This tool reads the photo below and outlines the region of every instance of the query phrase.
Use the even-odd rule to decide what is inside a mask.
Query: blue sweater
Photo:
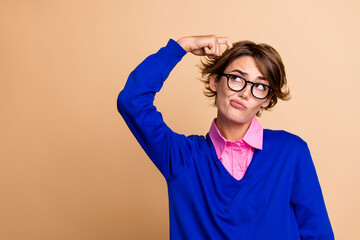
[[[329,240],[334,238],[318,179],[307,144],[297,136],[283,131],[264,130],[263,150],[255,150],[252,161],[243,179],[239,181],[233,178],[227,171],[217,157],[214,147],[208,135],[204,136],[193,135],[186,136],[173,132],[164,122],[161,114],[153,104],[155,94],[159,91],[171,71],[186,53],[175,41],[170,40],[166,46],[144,60],[130,75],[124,88],[120,93],[118,99],[118,109],[131,131],[147,154],[166,179],[168,187],[170,222],[170,239],[217,239],[272,240],[318,239]]]

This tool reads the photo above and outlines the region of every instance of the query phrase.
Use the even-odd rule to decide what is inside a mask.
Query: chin
[[[245,110],[240,110],[232,107],[228,107],[230,108],[220,109],[218,107],[218,119],[219,117],[228,123],[233,124],[241,125],[251,122],[256,113],[252,114]]]
[[[227,118],[230,122],[241,125],[251,122],[253,118],[253,116],[245,116],[242,114],[237,114],[233,116]]]

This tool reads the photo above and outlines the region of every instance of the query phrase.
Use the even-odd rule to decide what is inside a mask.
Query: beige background
[[[0,4],[0,104],[1,108],[0,171],[0,239],[8,240],[77,239],[168,239],[168,216],[166,182],[135,141],[116,109],[116,98],[130,72],[147,56],[166,44],[169,38],[177,39],[187,35],[214,34],[230,37],[233,41],[248,39],[273,45],[283,57],[292,94],[292,101],[279,103],[274,111],[264,113],[260,120],[265,128],[284,129],[299,135],[308,142],[313,156],[334,231],[337,239],[360,239],[359,218],[360,209],[359,179],[360,160],[359,133],[360,109],[359,105],[360,7],[358,1],[343,0],[339,1],[252,1],[211,1],[207,0],[187,1],[154,0],[150,1],[116,1],[84,0],[24,1],[2,0]],[[201,75],[195,65],[199,63],[199,57],[187,55],[172,73],[156,102],[166,121],[175,131],[187,134],[205,134],[216,112],[202,94],[203,84],[196,79]]]

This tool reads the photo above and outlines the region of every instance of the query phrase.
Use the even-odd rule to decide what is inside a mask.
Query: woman
[[[184,37],[177,42],[170,40],[167,45],[143,61],[130,75],[127,82],[118,99],[118,109],[134,135],[148,155],[166,179],[168,185],[170,220],[170,239],[244,239],[248,240],[281,239],[334,239],[316,172],[306,143],[298,137],[287,132],[262,129],[255,116],[275,105],[278,98],[287,100],[289,92],[286,88],[286,80],[284,68],[279,55],[273,48],[265,44],[256,44],[249,41],[238,42],[233,45],[228,38],[221,38],[214,36]],[[173,132],[165,123],[153,104],[155,93],[159,91],[171,71],[187,52],[208,57],[208,61],[202,64],[202,72],[207,91],[206,95],[214,98],[218,112],[206,136],[186,136]],[[225,52],[221,53],[221,43],[228,47]]]

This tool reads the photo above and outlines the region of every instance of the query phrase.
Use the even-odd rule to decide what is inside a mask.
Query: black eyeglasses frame
[[[272,91],[273,93],[273,89],[268,85],[261,83],[260,84],[265,86],[269,88],[269,92],[268,93],[265,97],[261,98],[256,97],[253,93],[253,89],[255,85],[260,83],[255,83],[247,80],[243,77],[238,75],[233,74],[229,74],[221,73],[223,74],[219,74],[219,76],[225,76],[227,79],[227,84],[228,88],[232,90],[232,91],[239,92],[246,88],[246,87],[248,83],[252,84],[251,91],[252,96],[257,99],[262,100],[267,98]],[[243,88],[239,90],[235,90],[230,87],[229,84],[229,80],[231,76],[238,77],[244,80],[245,82],[245,84]]]

